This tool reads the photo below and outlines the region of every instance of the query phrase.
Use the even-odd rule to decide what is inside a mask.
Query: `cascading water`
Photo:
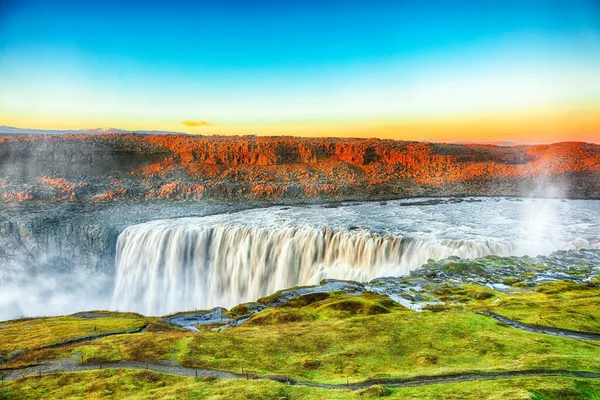
[[[165,220],[159,225],[130,228],[123,232],[118,242],[116,286],[112,306],[149,314],[162,314],[179,310],[218,306],[230,306],[262,297],[281,289],[297,285],[316,284],[322,279],[330,278],[365,281],[381,276],[403,275],[426,262],[429,258],[440,259],[453,255],[470,258],[492,254],[507,255],[512,254],[515,244],[489,241],[481,243],[445,240],[434,243],[404,238],[363,234],[325,229],[277,229],[242,226],[190,226],[178,227]]]
[[[117,246],[115,289],[111,308],[157,315],[184,310],[223,306],[228,307],[268,295],[278,290],[298,285],[316,284],[324,278],[366,281],[377,277],[404,275],[431,259],[437,260],[451,256],[471,258],[489,255],[528,255],[546,254],[559,249],[600,247],[597,235],[586,235],[586,227],[575,227],[579,235],[570,237],[564,226],[554,221],[550,224],[539,212],[544,207],[536,206],[536,224],[519,222],[524,215],[505,217],[503,213],[494,214],[495,203],[480,205],[453,205],[445,210],[442,206],[416,207],[393,202],[385,208],[372,203],[331,209],[313,207],[297,208],[272,208],[218,216],[154,221],[129,227],[119,236]],[[565,218],[573,224],[577,216],[571,211]],[[502,200],[505,213],[510,211],[510,202]],[[488,217],[476,215],[483,207]],[[517,205],[519,211],[524,205]]]

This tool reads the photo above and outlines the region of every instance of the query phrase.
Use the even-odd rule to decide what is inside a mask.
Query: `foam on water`
[[[296,207],[275,207],[204,217],[152,221],[127,228],[119,237],[117,247],[115,287],[111,308],[157,315],[183,310],[222,306],[229,307],[242,302],[251,301],[279,290],[297,285],[315,284],[324,278],[331,278],[364,281],[383,276],[407,274],[430,259],[439,259],[454,255],[468,259],[488,255],[530,255],[549,254],[553,251],[582,248],[600,248],[600,201],[569,201],[561,200],[484,198],[456,203],[429,204],[422,200],[391,201],[384,205],[376,203],[347,204],[333,208],[318,206]]]

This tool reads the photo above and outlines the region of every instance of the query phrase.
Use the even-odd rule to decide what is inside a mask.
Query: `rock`
[[[364,285],[358,282],[329,279],[325,279],[315,286],[305,286],[282,290],[270,296],[258,300],[258,302],[269,307],[274,307],[281,306],[294,299],[299,297],[317,293],[343,292],[350,293],[361,293],[366,290]]]
[[[400,197],[486,195],[517,196],[527,194],[553,196],[547,189],[554,187],[565,188],[561,195],[582,198],[600,198],[600,145],[584,143],[560,143],[549,145],[504,147],[406,142],[372,139],[226,136],[106,134],[102,135],[58,135],[52,136],[30,135],[0,136],[0,165],[2,172],[0,183],[0,202],[61,201],[65,202],[163,199],[180,200],[219,199],[258,200],[367,199],[387,199]],[[452,202],[468,201],[457,196]]]

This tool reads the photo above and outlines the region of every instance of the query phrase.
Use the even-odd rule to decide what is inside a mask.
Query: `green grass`
[[[58,374],[41,377],[32,377],[9,382],[0,382],[0,398],[4,400],[39,399],[146,399],[150,398],[159,400],[164,399],[293,399],[297,400],[320,399],[344,399],[373,398],[383,395],[389,399],[492,399],[505,400],[528,399],[538,400],[555,399],[600,399],[600,382],[594,380],[563,377],[552,377],[441,384],[411,388],[402,388],[382,390],[378,388],[359,391],[343,390],[332,390],[286,385],[271,381],[221,380],[206,380],[173,376],[147,371],[103,370],[77,373]]]
[[[95,318],[82,318],[75,315],[69,316],[15,320],[0,323],[0,356],[7,356],[16,351],[21,350],[33,349],[58,343],[68,340],[102,333],[131,330],[142,327],[147,323],[147,319],[137,314],[127,313],[94,312]]]
[[[562,377],[545,377],[541,378],[520,378],[480,382],[468,382],[452,384],[441,384],[422,387],[396,389],[390,398],[411,399],[444,399],[448,400],[455,399],[477,399],[500,400],[526,399],[537,400],[575,400],[600,399],[600,382],[597,380]]]
[[[508,318],[530,324],[580,331],[600,333],[600,291],[596,286],[562,281],[540,284],[534,291],[504,295],[498,295],[499,301],[494,302],[494,299],[471,304],[469,308],[480,308],[490,310]]]
[[[146,362],[162,360],[176,360],[178,354],[186,350],[186,343],[191,339],[193,334],[175,330],[167,332],[147,332],[132,334],[111,336],[100,339],[48,349],[25,352],[10,360],[0,365],[0,369],[21,368],[45,360],[51,360],[69,358],[85,363],[106,363],[124,360],[128,360]]]
[[[511,319],[529,324],[587,332],[600,333],[600,289],[594,284],[587,283],[581,284],[568,281],[556,281],[539,284],[532,288],[522,288],[520,292],[505,294],[482,286],[470,284],[450,284],[442,285],[434,290],[435,296],[447,304],[441,305],[427,307],[434,311],[465,310],[482,310],[491,311]]]
[[[121,336],[103,339],[98,343],[92,342],[83,346],[76,346],[71,354],[83,354],[83,359],[84,363],[102,363],[123,360],[148,361],[176,359],[177,351],[185,351],[185,344],[189,338],[185,334],[172,332],[168,333],[163,332],[159,333],[142,333],[133,335]]]
[[[222,329],[204,329],[199,334],[178,329],[157,318],[147,318],[134,314],[98,313],[102,318],[85,319],[74,316],[20,320],[0,323],[0,351],[9,354],[21,349],[31,349],[96,333],[130,330],[149,324],[146,332],[114,336],[43,350],[29,350],[2,364],[0,368],[13,368],[51,359],[72,358],[85,363],[103,363],[122,360],[140,361],[175,360],[184,365],[209,369],[270,375],[285,375],[303,381],[344,384],[379,378],[437,375],[466,372],[541,369],[600,371],[600,343],[532,333],[504,326],[491,318],[474,312],[481,309],[489,309],[507,317],[529,323],[587,331],[600,331],[600,291],[592,285],[557,282],[538,286],[532,291],[507,295],[476,285],[451,285],[437,288],[437,296],[444,296],[450,305],[438,312],[426,311],[419,313],[403,308],[384,296],[368,293],[358,296],[335,293],[301,296],[281,307],[267,309],[255,315],[244,325]],[[0,398],[216,398],[318,398],[354,398],[388,394],[387,398],[530,398],[539,400],[557,398],[600,398],[597,381],[565,378],[516,379],[397,389],[374,388],[359,392],[326,390],[282,385],[275,382],[234,380],[206,382],[143,371],[120,371],[111,370],[51,376],[1,383]],[[459,306],[466,298],[467,306]]]
[[[247,323],[235,328],[207,330],[200,333],[173,331],[113,336],[62,348],[24,354],[2,365],[8,367],[30,364],[36,360],[83,356],[84,362],[92,363],[122,360],[143,361],[174,359],[187,366],[236,372],[285,375],[301,380],[334,383],[356,382],[374,378],[431,375],[473,371],[490,371],[538,369],[600,370],[600,344],[589,341],[582,341],[526,332],[501,325],[491,318],[471,312],[414,312],[397,306],[386,297],[367,293],[361,296],[332,295],[309,302],[303,301],[294,306],[267,309],[256,315]]]
[[[242,368],[256,373],[287,375],[304,380],[337,383],[392,376],[399,377],[442,374],[477,370],[484,371],[531,369],[570,369],[599,370],[600,348],[597,344],[525,332],[500,325],[488,317],[471,313],[417,313],[402,311],[368,316],[362,315],[340,318],[318,315],[317,319],[269,325],[243,325],[235,329],[204,333],[193,337],[187,345],[187,351],[178,356],[184,364],[191,366],[240,372]],[[318,368],[304,366],[307,360],[318,361]],[[270,314],[288,313],[288,310],[269,310]],[[271,316],[269,320],[279,319]]]

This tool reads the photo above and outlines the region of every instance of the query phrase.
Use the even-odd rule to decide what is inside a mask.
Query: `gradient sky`
[[[0,0],[0,125],[48,129],[74,129],[110,126],[128,129],[157,129],[200,133],[333,136],[368,136],[412,140],[549,142],[567,140],[600,141],[600,1],[399,1],[282,1],[72,1]]]

